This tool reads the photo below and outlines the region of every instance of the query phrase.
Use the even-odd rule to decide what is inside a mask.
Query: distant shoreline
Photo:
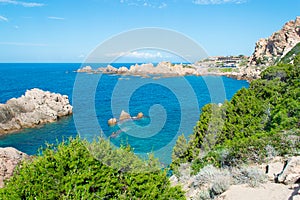
[[[155,79],[172,77],[189,76],[224,76],[232,78],[239,80],[244,80],[251,81],[255,79],[259,78],[260,70],[249,67],[204,67],[199,65],[193,64],[176,64],[169,62],[159,62],[156,66],[152,63],[144,64],[134,64],[129,67],[122,66],[118,68],[109,65],[95,69],[88,65],[74,71],[78,73],[99,74],[112,74],[126,76],[140,76],[144,78],[151,78]]]

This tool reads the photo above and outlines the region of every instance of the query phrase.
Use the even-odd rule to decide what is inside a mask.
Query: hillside
[[[172,168],[180,181],[186,175],[187,166],[191,166],[191,174],[198,176],[205,171],[210,171],[204,173],[222,173],[206,168],[211,166],[222,169],[230,169],[239,168],[245,165],[255,165],[267,162],[275,156],[288,157],[300,154],[300,53],[294,59],[293,64],[280,64],[268,68],[260,74],[262,78],[251,82],[249,89],[242,89],[235,94],[231,101],[227,101],[223,105],[209,104],[203,107],[202,112],[188,143],[182,135],[178,140],[173,150],[172,161]],[[263,175],[255,172],[255,179]],[[194,182],[194,180],[190,180],[189,182]],[[296,175],[300,178],[300,174]]]
[[[286,63],[291,63],[294,59],[295,56],[300,53],[300,41],[296,46],[281,59],[280,62],[284,63],[288,64]]]
[[[259,65],[268,66],[273,65],[289,52],[294,46],[300,42],[300,17],[297,17],[294,21],[290,21],[285,24],[282,29],[274,33],[268,38],[260,39],[256,44],[254,52],[250,58],[250,65],[261,66]]]

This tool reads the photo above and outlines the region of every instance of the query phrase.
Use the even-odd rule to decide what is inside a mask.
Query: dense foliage
[[[97,141],[90,143],[76,138],[62,143],[57,146],[50,146],[42,152],[42,156],[38,156],[22,164],[21,168],[17,169],[17,174],[10,179],[6,184],[5,188],[0,190],[0,199],[5,199],[9,200],[14,199],[184,199],[184,193],[177,187],[171,187],[165,171],[158,168],[157,162],[153,159],[147,162],[141,160],[136,156],[132,152],[129,147],[122,147],[122,149],[114,149],[109,142],[101,138]],[[118,159],[118,163],[111,163],[117,161]]]
[[[290,63],[294,58],[294,56],[299,54],[300,52],[300,43],[299,43],[294,47],[293,48],[293,49],[286,54],[280,61],[280,62],[285,63]]]
[[[191,162],[195,172],[208,164],[212,164],[219,167],[225,166],[231,166],[247,162],[261,162],[275,155],[299,154],[300,150],[300,133],[299,129],[300,125],[300,53],[294,59],[294,64],[285,64],[281,63],[276,66],[267,68],[261,75],[261,79],[253,81],[248,89],[243,88],[235,94],[231,101],[223,103],[222,107],[214,104],[209,104],[203,107],[201,115],[192,135],[185,152],[176,157],[173,157],[172,168],[175,169],[180,163],[188,161]]]

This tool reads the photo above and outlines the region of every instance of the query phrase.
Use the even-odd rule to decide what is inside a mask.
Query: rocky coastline
[[[76,73],[103,74],[113,74],[125,76],[140,76],[146,78],[153,78],[153,79],[170,77],[187,76],[205,76],[209,75],[218,76],[225,76],[233,78],[240,80],[246,80],[250,81],[258,78],[261,71],[258,68],[246,67],[226,68],[202,66],[202,65],[198,63],[194,64],[174,64],[170,62],[160,62],[155,67],[152,63],[144,64],[137,64],[133,65],[128,68],[124,66],[117,68],[110,65],[94,69],[90,66],[86,66],[77,70]]]
[[[221,56],[209,57],[199,61],[194,64],[173,64],[170,62],[160,62],[155,67],[152,63],[144,64],[137,64],[133,65],[128,68],[124,66],[117,68],[110,65],[94,69],[90,66],[85,66],[75,71],[78,73],[90,73],[114,74],[128,76],[141,76],[147,78],[154,78],[180,76],[186,76],[190,75],[197,76],[204,76],[208,75],[221,76],[225,76],[241,80],[246,80],[251,81],[260,78],[260,73],[267,67],[275,64],[281,60],[292,48],[300,42],[300,18],[299,16],[294,20],[290,21],[285,24],[282,29],[272,34],[269,38],[261,39],[256,42],[255,49],[252,55],[249,57],[241,55],[239,56]]]
[[[72,113],[72,107],[70,104],[68,96],[49,92],[35,88],[30,90],[27,90],[25,94],[18,98],[13,98],[9,100],[4,104],[0,104],[0,135],[15,132],[25,128],[32,128],[43,124],[57,121],[59,118],[73,114]]]
[[[198,71],[196,67],[191,65],[177,64],[173,64],[170,62],[161,62],[156,65],[155,67],[152,63],[144,64],[139,65],[139,64],[132,65],[128,68],[124,66],[120,67],[121,68],[116,68],[110,65],[108,65],[105,67],[101,67],[97,69],[92,69],[92,67],[90,66],[86,66],[82,68],[77,70],[78,73],[97,73],[110,74],[129,75],[147,77],[152,76],[150,75],[156,76],[160,76],[167,77],[176,76],[197,75],[201,75]]]

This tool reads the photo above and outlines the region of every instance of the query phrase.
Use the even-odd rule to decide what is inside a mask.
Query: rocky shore
[[[107,74],[128,75],[148,77],[152,77],[157,78],[157,76],[161,77],[184,76],[190,75],[199,76],[211,75],[220,76],[224,76],[251,81],[254,79],[260,78],[260,74],[265,68],[278,62],[296,45],[300,42],[300,18],[299,16],[294,20],[290,21],[285,24],[282,29],[272,34],[269,38],[261,39],[256,42],[254,53],[250,57],[244,56],[218,56],[206,58],[193,64],[173,64],[169,62],[162,62],[155,66],[151,63],[138,65],[138,64],[133,65],[128,68],[124,66],[119,68],[116,68],[110,65],[96,69],[94,69],[90,66],[86,66],[77,70],[78,73],[100,73]]]
[[[4,181],[8,179],[12,176],[13,176],[14,172],[15,169],[18,164],[25,159],[30,159],[30,157],[26,154],[17,150],[17,149],[11,147],[8,147],[4,148],[0,148],[0,188],[4,187]]]
[[[256,68],[246,67],[226,68],[212,67],[208,67],[198,64],[173,64],[170,62],[159,62],[155,67],[152,63],[139,65],[137,64],[130,66],[130,68],[123,66],[119,68],[116,68],[110,65],[94,69],[90,66],[86,66],[77,70],[76,73],[88,73],[95,74],[99,73],[106,74],[114,74],[128,76],[141,76],[147,78],[172,77],[193,75],[191,76],[204,76],[208,75],[221,76],[225,76],[242,80],[247,80],[251,81],[251,80],[259,78],[260,69]]]
[[[4,134],[14,132],[24,128],[30,128],[35,127],[42,124],[49,123],[56,121],[61,117],[73,114],[72,113],[72,107],[69,102],[68,96],[49,92],[50,91],[45,91],[34,88],[36,89],[27,90],[25,94],[18,98],[13,98],[7,101],[6,104],[0,104],[0,134]]]
[[[98,73],[109,74],[130,75],[148,77],[152,75],[157,76],[161,76],[166,77],[175,76],[196,75],[201,75],[198,71],[196,67],[191,65],[177,64],[173,64],[170,62],[161,62],[156,66],[155,67],[152,63],[144,64],[140,64],[142,65],[137,64],[130,66],[130,68],[123,66],[119,68],[116,68],[110,65],[93,70],[92,67],[88,66],[82,68],[77,70],[77,72],[82,73],[80,72],[89,73]]]

